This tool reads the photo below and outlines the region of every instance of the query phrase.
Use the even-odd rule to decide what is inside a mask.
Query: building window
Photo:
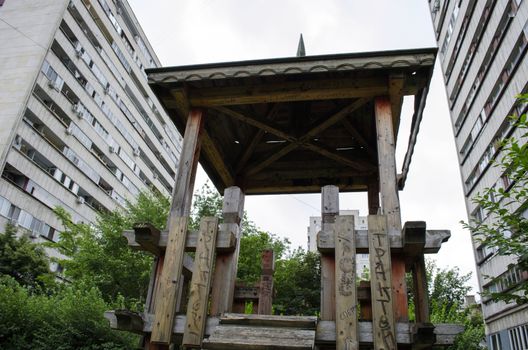
[[[519,326],[508,330],[509,337],[512,350],[524,350],[528,349],[528,324],[524,324],[526,325]]]
[[[490,350],[502,350],[500,339],[500,335],[501,334],[497,333],[490,336]]]

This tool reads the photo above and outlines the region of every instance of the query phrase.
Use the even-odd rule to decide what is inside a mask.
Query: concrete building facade
[[[471,219],[482,221],[490,220],[486,213],[472,201],[473,197],[484,189],[494,187],[508,190],[512,185],[510,178],[498,167],[493,166],[492,161],[501,155],[499,142],[506,137],[520,135],[520,131],[512,127],[508,116],[525,114],[528,106],[516,102],[515,95],[528,91],[528,57],[526,53],[528,46],[528,0],[467,0],[429,0],[435,34],[439,49],[439,58],[443,73],[455,139],[468,214]],[[528,348],[528,305],[521,306],[500,302],[496,304],[483,295],[482,307],[489,349],[519,350]],[[482,291],[502,291],[528,277],[526,271],[520,271],[514,258],[498,255],[495,248],[485,246],[474,238],[473,245],[479,283]],[[500,277],[498,283],[494,277]]]
[[[21,231],[26,231],[38,240],[60,240],[61,225],[51,210],[61,205],[70,212],[74,221],[94,222],[98,210],[111,210],[125,206],[126,200],[133,200],[139,191],[149,188],[167,195],[171,194],[181,146],[181,137],[148,86],[144,68],[158,67],[160,63],[127,2],[123,0],[3,0],[0,4],[0,229],[8,222],[16,223]]]

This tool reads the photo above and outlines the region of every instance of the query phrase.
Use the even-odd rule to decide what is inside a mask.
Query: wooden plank
[[[267,350],[271,349],[292,350],[313,350],[315,341],[315,330],[310,330],[291,328],[269,327],[258,326],[260,327],[237,325],[221,325],[216,328],[214,333],[207,339],[203,343],[203,349],[222,350],[230,349],[251,350]]]
[[[389,242],[387,234],[387,217],[383,215],[368,215],[370,263],[373,318],[373,334],[374,348],[381,350],[396,350],[396,335],[393,305],[391,269],[391,260]]]
[[[373,178],[368,184],[368,201],[369,215],[377,215],[380,208],[379,186],[379,182],[377,178]]]
[[[177,296],[180,285],[183,283],[182,272],[184,252],[183,248],[188,224],[188,217],[178,217],[172,216],[170,222],[169,241],[167,246],[163,270],[162,271],[156,296],[155,315],[155,320],[152,331],[151,342],[168,345],[171,340],[174,317],[177,303]]]
[[[223,229],[217,233],[216,250],[219,252],[227,252],[234,251],[236,244],[236,234],[232,231]],[[186,236],[185,247],[185,252],[195,252],[198,240],[198,231],[188,231]],[[132,249],[150,251],[139,243],[135,235],[134,231],[127,230],[123,232],[123,236],[127,239],[129,245]],[[167,230],[161,231],[158,243],[158,252],[164,252],[167,244],[168,234]]]
[[[149,223],[135,223],[133,227],[136,242],[141,246],[143,250],[150,252],[155,255],[159,256],[161,252],[158,244],[160,236],[160,231],[155,227]]]
[[[225,157],[220,153],[220,148],[213,138],[209,134],[204,128],[202,135],[202,148],[205,155],[208,159],[210,163],[215,169],[221,178],[222,182],[228,187],[234,185],[234,180],[233,173],[229,166],[225,162]]]
[[[335,320],[335,253],[332,249],[330,253],[321,255],[321,320]],[[333,233],[336,217],[339,213],[339,187],[330,185],[322,187],[321,192],[321,204],[322,228],[323,232],[332,231]]]
[[[375,113],[377,137],[380,188],[381,196],[381,210],[382,214],[387,216],[388,228],[388,235],[401,237],[401,228],[402,230],[399,198],[397,182],[396,170],[395,149],[396,145],[391,112],[391,105],[388,97],[377,97],[375,100]]]
[[[195,265],[190,286],[190,291],[187,309],[187,326],[185,329],[182,344],[187,347],[193,347],[200,348],[204,334],[209,298],[209,292],[212,276],[212,272],[215,254],[216,236],[218,228],[218,218],[210,217],[206,217],[201,219],[199,233],[199,239],[195,256]]]
[[[274,264],[274,251],[271,249],[267,249],[262,252],[262,269],[260,285],[259,291],[258,312],[259,315],[271,315],[272,311],[273,282]]]
[[[335,318],[336,322],[336,350],[359,350],[358,331],[357,304],[356,275],[356,261],[354,229],[354,216],[337,216],[335,226],[335,240],[336,244],[335,253],[335,277],[336,289],[335,304],[336,314]]]
[[[393,300],[394,312],[394,317],[397,322],[404,322],[408,321],[408,303],[407,292],[405,255],[398,253],[391,253],[392,287]]]
[[[270,315],[261,315],[239,314],[227,313],[220,317],[220,324],[227,324],[250,325],[256,326],[279,327],[299,328],[306,329],[315,329],[317,322],[317,316],[292,316]]]
[[[201,88],[198,90],[189,89],[189,101],[192,106],[212,107],[217,106],[225,106],[247,104],[282,102],[335,99],[345,99],[378,96],[388,94],[388,88],[386,78],[380,76],[371,78],[337,79],[316,80],[310,81],[268,83],[264,85],[259,85],[228,87]]]
[[[405,82],[405,77],[403,73],[391,73],[389,79],[389,93],[391,108],[391,112],[393,119],[393,129],[395,132],[395,137],[397,137],[399,128],[401,113],[403,102],[404,91],[403,90]]]
[[[234,251],[227,253],[219,253],[216,257],[215,270],[211,295],[211,315],[217,315],[231,311],[234,298],[234,294],[240,245],[240,223],[243,216],[244,198],[244,194],[240,188],[234,186],[225,189],[224,194],[222,213],[224,223],[220,224],[220,230],[234,232],[236,239],[236,246]]]
[[[450,236],[450,230],[426,230],[426,241],[422,251],[425,254],[432,254],[437,253],[440,249],[442,244],[448,240]],[[322,253],[331,253],[335,249],[334,230],[330,230],[328,231],[320,231],[317,236],[317,244],[318,250]],[[356,253],[368,253],[368,230],[355,230],[356,248]],[[400,238],[396,236],[390,236],[389,241],[392,252],[406,252]]]

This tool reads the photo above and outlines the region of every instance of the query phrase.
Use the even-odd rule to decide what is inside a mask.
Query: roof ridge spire
[[[306,56],[306,54],[304,42],[302,32],[300,35],[297,52],[296,56],[298,57],[302,57]]]

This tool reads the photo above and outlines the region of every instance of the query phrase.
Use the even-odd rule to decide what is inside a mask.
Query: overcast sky
[[[269,0],[158,0],[154,1],[129,0],[132,7],[163,66],[170,66],[240,60],[295,56],[299,35],[303,33],[307,55],[432,47],[436,47],[427,0],[408,0],[404,1],[384,0],[369,1],[361,0],[346,1],[286,0],[277,1]],[[423,220],[429,229],[451,229],[452,237],[434,257],[441,267],[459,267],[463,273],[473,272],[472,284],[477,291],[473,253],[468,232],[463,230],[459,221],[467,218],[448,107],[440,68],[437,63],[405,190],[400,192],[402,221]],[[293,247],[299,246],[306,247],[306,234],[310,216],[318,216],[320,212],[320,195],[246,196],[246,209],[250,218],[260,227],[273,233],[290,239]],[[406,148],[412,110],[406,104],[403,111],[397,149],[398,170],[400,170]],[[360,215],[367,215],[366,193],[356,194],[340,194],[340,209],[360,209]],[[197,187],[207,180],[203,171],[198,177]]]

